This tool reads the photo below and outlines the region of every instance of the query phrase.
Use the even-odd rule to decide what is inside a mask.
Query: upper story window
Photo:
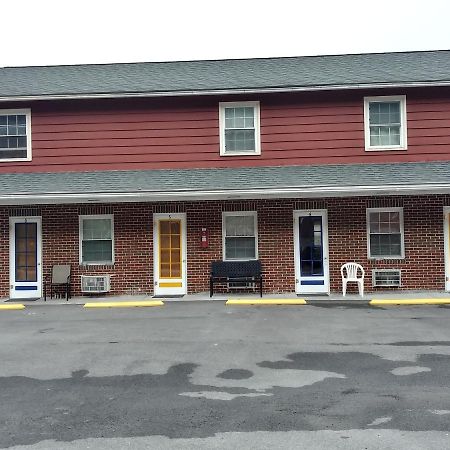
[[[224,156],[235,155],[258,155],[261,153],[260,142],[260,109],[259,102],[220,102],[219,107],[220,143],[220,155]]]
[[[114,264],[114,232],[113,215],[87,215],[85,216],[80,216],[80,264]]]
[[[367,211],[368,250],[368,258],[404,258],[403,208],[369,208]]]
[[[380,97],[366,97],[364,100],[365,141],[365,147],[366,151],[387,150],[403,150],[407,149],[407,130],[406,107],[406,96],[384,96]]]
[[[224,260],[250,260],[257,259],[257,212],[223,212],[223,250]]]
[[[0,162],[7,161],[27,161],[31,160],[31,112],[28,108],[24,110],[0,110]]]

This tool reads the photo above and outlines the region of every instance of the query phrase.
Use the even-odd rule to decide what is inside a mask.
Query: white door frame
[[[293,212],[294,242],[295,279],[295,290],[297,294],[330,294],[329,261],[328,238],[328,232],[327,209],[312,209],[310,210],[297,210]],[[301,282],[300,259],[300,247],[299,224],[300,217],[309,216],[322,216],[322,240],[323,262],[324,273],[323,277],[324,283],[323,285],[306,285],[302,286]],[[310,277],[314,279],[318,277]]]
[[[9,261],[10,298],[15,299],[38,298],[42,297],[42,283],[43,279],[42,274],[42,218],[37,216],[9,217],[9,253],[10,263]],[[16,282],[15,277],[15,223],[24,223],[25,222],[37,224],[37,238],[36,243],[37,247],[36,251],[37,263],[37,282]],[[15,288],[19,285],[23,289],[21,290]]]
[[[186,213],[155,213],[153,216],[153,234],[154,256],[154,295],[185,295],[187,292],[187,236]],[[159,219],[174,219],[181,220],[181,232],[182,236],[181,243],[181,255],[182,259],[181,264],[181,269],[182,273],[181,280],[181,286],[168,286],[174,282],[168,279],[161,281],[159,275]],[[160,286],[162,282],[164,286]]]
[[[450,207],[444,207],[443,212],[443,218],[444,240],[444,255],[445,277],[445,290],[450,292],[450,260],[449,262],[450,254],[450,228],[449,224],[450,212]]]

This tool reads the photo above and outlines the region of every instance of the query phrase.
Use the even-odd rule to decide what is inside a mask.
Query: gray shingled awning
[[[116,171],[48,173],[22,173],[0,174],[0,204],[67,203],[98,201],[166,201],[246,198],[309,197],[371,195],[390,195],[410,193],[435,193],[450,192],[450,162],[424,162],[420,163],[363,164],[303,166],[197,169],[169,170]]]
[[[335,88],[364,86],[450,84],[450,50],[436,51],[299,57],[198,61],[134,63],[60,66],[0,68],[0,100],[7,100],[24,98],[51,97],[142,95],[174,95],[231,91],[255,91],[301,89]]]

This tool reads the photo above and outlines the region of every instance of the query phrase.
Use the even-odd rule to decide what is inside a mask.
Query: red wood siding
[[[383,95],[407,94],[408,138],[408,151],[364,152],[363,96],[376,95],[381,92],[300,93],[239,98],[234,97],[229,100],[261,100],[261,140],[262,154],[258,156],[219,157],[218,102],[225,98],[201,98],[114,100],[69,102],[37,102],[31,105],[32,117],[33,158],[31,162],[0,163],[0,172],[69,171],[219,167],[346,163],[365,163],[410,161],[450,160],[450,88],[383,92]],[[4,107],[24,107],[16,104]]]

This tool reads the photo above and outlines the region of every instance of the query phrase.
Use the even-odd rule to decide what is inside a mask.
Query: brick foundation
[[[80,275],[107,273],[112,275],[111,294],[153,293],[153,213],[186,212],[187,218],[188,293],[207,291],[210,261],[222,258],[222,211],[258,211],[258,239],[259,257],[264,267],[266,292],[293,292],[295,288],[293,229],[293,211],[303,209],[328,209],[330,279],[331,291],[341,291],[340,267],[344,263],[350,261],[360,262],[366,270],[366,292],[374,291],[371,285],[371,271],[375,268],[398,268],[402,270],[402,289],[413,290],[443,290],[445,277],[444,254],[443,207],[450,204],[450,198],[446,196],[432,195],[424,196],[368,198],[364,197],[311,200],[284,199],[276,200],[188,202],[163,204],[141,203],[126,203],[106,205],[48,205],[28,207],[0,208],[0,263],[4,269],[0,273],[0,296],[9,296],[9,216],[42,215],[43,274],[48,274],[53,264],[71,264],[73,269],[73,295],[80,295]],[[393,207],[402,206],[404,213],[405,260],[368,260],[367,252],[366,207]],[[79,265],[79,215],[114,213],[115,243],[115,264],[111,266],[84,267]],[[200,248],[200,234],[202,226],[209,229],[209,248]]]

